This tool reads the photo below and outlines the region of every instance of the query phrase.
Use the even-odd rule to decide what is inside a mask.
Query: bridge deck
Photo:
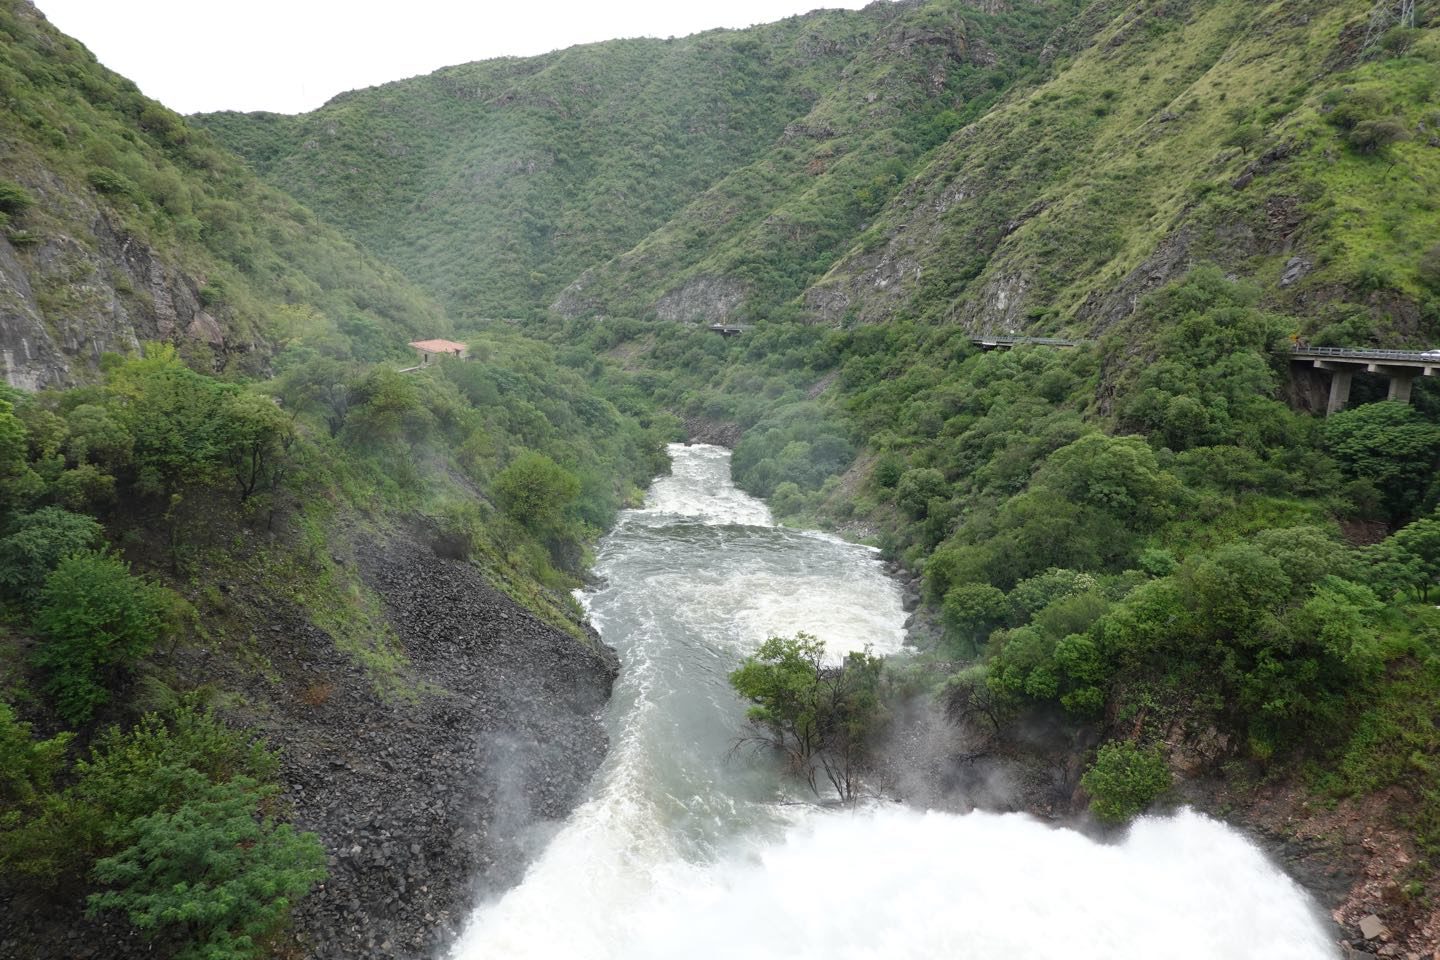
[[[1433,371],[1440,366],[1440,351],[1416,351],[1322,347],[1296,347],[1291,350],[1292,357],[1299,359],[1311,359],[1317,361],[1317,365],[1324,362],[1352,365],[1395,367],[1412,367],[1423,371],[1423,375],[1433,375]]]
[[[1293,347],[1290,352],[1295,359],[1309,359],[1357,365],[1377,365],[1386,367],[1407,366],[1423,370],[1425,375],[1432,375],[1431,370],[1440,368],[1440,350],[1419,351],[1367,348],[1309,347]],[[970,338],[972,343],[983,348],[1003,348],[1018,345],[1041,345],[1067,348],[1093,342],[1089,340],[1046,337],[1014,336],[977,336]]]

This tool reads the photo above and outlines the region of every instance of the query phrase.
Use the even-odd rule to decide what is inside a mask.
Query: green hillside
[[[26,1],[0,3],[0,143],[0,226],[0,269],[6,280],[0,299],[0,329],[8,381],[30,387],[92,380],[102,352],[132,350],[145,340],[171,340],[199,365],[254,374],[263,371],[282,342],[328,340],[339,351],[373,359],[391,354],[415,333],[445,332],[448,321],[432,300],[287,196],[264,184],[212,138],[138,92],[133,84],[100,66],[82,45],[56,31]]]
[[[874,6],[858,12],[823,11],[743,31],[716,31],[676,40],[630,40],[578,47],[542,57],[472,64],[341,96],[305,117],[219,114],[197,118],[258,170],[419,281],[459,316],[535,316],[586,270],[625,253],[611,275],[566,294],[567,312],[585,308],[625,314],[647,311],[671,292],[670,315],[690,315],[678,282],[719,277],[721,302],[744,301],[727,291],[753,288],[770,302],[793,297],[847,247],[853,234],[903,182],[919,156],[985,107],[1034,61],[1047,35],[1079,5],[1069,0],[1022,5],[1018,12],[988,15],[972,0]]]
[[[1424,343],[1438,334],[1433,269],[1424,280],[1422,266],[1440,228],[1434,196],[1440,195],[1440,160],[1433,104],[1440,39],[1432,30],[1395,31],[1364,50],[1369,4],[1359,3],[1268,4],[1217,2],[1094,6],[1113,15],[1090,47],[1052,68],[1052,78],[1018,94],[940,149],[841,263],[806,294],[807,314],[830,323],[907,316],[962,323],[971,329],[1100,331],[1132,311],[1138,297],[1178,277],[1196,263],[1215,262],[1262,285],[1269,302],[1300,317],[1299,333],[1328,342]]]
[[[1431,313],[1420,267],[1437,225],[1431,199],[1440,185],[1431,92],[1434,36],[1427,30],[1371,35],[1366,1],[1317,0],[1304,8],[1226,0],[1153,3],[1055,0],[1009,5],[936,0],[809,15],[772,25],[669,41],[627,41],[576,48],[544,57],[473,64],[342,96],[303,118],[226,114],[199,118],[260,171],[415,278],[461,316],[535,316],[548,305],[563,315],[719,321],[792,318],[833,324],[913,316],[981,329],[1101,330],[1131,309],[1136,298],[1202,262],[1218,262],[1261,283],[1280,305],[1305,315],[1304,335],[1417,341]],[[1389,317],[1373,330],[1362,317]]]
[[[561,629],[582,635],[565,591],[584,573],[587,544],[658,462],[658,446],[683,418],[691,437],[731,442],[735,478],[782,519],[875,543],[916,590],[915,654],[884,674],[886,696],[935,709],[976,738],[981,759],[1015,764],[1018,807],[1121,822],[1154,804],[1190,802],[1256,828],[1324,881],[1341,924],[1381,916],[1398,950],[1432,954],[1440,878],[1440,640],[1440,387],[1420,375],[1410,402],[1386,401],[1386,369],[1357,373],[1349,408],[1322,417],[1330,373],[1290,354],[1295,344],[1440,347],[1440,12],[1383,0],[910,0],[673,40],[621,41],[464,66],[341,96],[308,116],[218,114],[182,121],[137,94],[19,4],[5,7],[8,112],[0,270],[31,285],[1,316],[10,356],[35,321],[76,361],[32,363],[22,387],[90,380],[74,390],[0,396],[0,573],[46,594],[3,608],[18,710],[50,735],[84,720],[67,695],[56,638],[70,555],[108,542],[198,610],[231,606],[199,574],[252,561],[389,695],[428,696],[374,630],[376,602],[340,557],[363,534],[412,525]],[[74,796],[85,770],[56,774],[57,745],[0,716],[29,773],[7,788],[24,800],[21,841],[43,840],[47,805]],[[123,727],[140,711],[113,680],[135,674],[193,686],[205,679],[153,651],[99,679],[96,708]],[[413,331],[444,332],[448,315],[476,358],[400,374],[382,360]],[[978,332],[1066,334],[1080,343],[982,351]],[[253,501],[243,481],[256,449],[291,465]],[[260,670],[281,645],[235,634],[227,657]],[[0,845],[2,858],[74,883],[82,871]],[[66,542],[17,572],[2,566],[39,536]],[[183,618],[167,631],[186,649],[210,641]],[[1050,778],[1050,799],[1035,804],[1023,785]],[[735,337],[704,329],[720,320],[745,324]],[[137,358],[138,339],[177,341]]]

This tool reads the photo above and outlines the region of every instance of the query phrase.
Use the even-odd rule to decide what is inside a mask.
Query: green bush
[[[109,909],[123,910],[136,928],[149,933],[178,928],[188,941],[175,955],[180,960],[249,960],[270,955],[269,939],[287,922],[293,904],[326,875],[324,851],[314,834],[301,833],[260,813],[260,804],[279,790],[242,777],[214,784],[192,769],[186,785],[188,798],[175,808],[139,817],[130,826],[134,841],[115,854],[97,861],[95,877],[114,888],[89,896],[91,912]]]
[[[148,713],[126,731],[114,726],[102,730],[92,743],[87,757],[75,762],[68,787],[57,791],[52,781],[70,734],[40,743],[31,742],[28,726],[0,720],[0,750],[8,761],[5,769],[22,772],[5,789],[14,799],[0,818],[0,877],[17,877],[45,889],[74,888],[84,883],[96,858],[110,855],[136,841],[136,821],[156,813],[175,810],[194,794],[198,785],[244,777],[263,784],[275,781],[279,760],[258,741],[230,728],[186,698],[165,714]]]
[[[1171,784],[1171,775],[1159,747],[1143,748],[1135,743],[1127,741],[1112,741],[1101,746],[1093,764],[1081,779],[1082,786],[1091,796],[1091,810],[1100,820],[1112,823],[1126,822],[1149,807]]]
[[[34,200],[30,193],[18,184],[7,180],[0,180],[0,213],[10,216],[17,216],[23,213],[34,204]]]
[[[112,683],[174,626],[181,602],[170,590],[131,575],[127,563],[106,553],[90,551],[69,556],[47,577],[38,597],[34,626],[43,638],[34,659],[46,674],[42,689],[53,698],[57,711],[70,724],[82,724],[91,718],[96,708],[107,701]]]
[[[106,169],[95,169],[88,174],[88,180],[92,187],[103,194],[114,197],[125,197],[132,200],[137,200],[141,194],[139,187],[132,180],[117,172]]]
[[[569,511],[580,494],[581,487],[578,478],[543,454],[528,451],[521,454],[497,476],[494,485],[494,494],[501,509],[527,529],[539,535],[553,535],[563,529]]]
[[[1389,145],[1411,139],[1411,133],[1400,120],[1388,119],[1360,120],[1347,135],[1347,142],[1359,152],[1369,154],[1379,152]]]
[[[103,530],[93,518],[51,507],[18,516],[12,523],[9,534],[0,539],[0,588],[15,598],[28,602],[38,594],[46,579],[65,557],[96,547],[102,542]]]
[[[45,741],[34,741],[30,725],[19,721],[8,704],[0,700],[0,834],[20,821],[23,812],[51,790],[53,782],[63,763],[72,734],[62,734]]]
[[[907,470],[901,476],[896,486],[895,498],[898,505],[913,517],[924,517],[932,500],[948,496],[949,486],[943,473],[938,469],[926,467]]]

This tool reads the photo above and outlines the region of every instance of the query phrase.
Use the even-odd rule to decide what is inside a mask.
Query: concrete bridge
[[[724,337],[737,336],[749,329],[749,325],[735,324],[722,324],[718,323],[708,325],[706,329],[712,332],[717,333]]]
[[[1330,388],[1326,411],[1327,416],[1343,409],[1348,402],[1353,375],[1358,372],[1382,375],[1389,379],[1388,399],[1408,403],[1411,398],[1413,381],[1416,376],[1433,376],[1440,367],[1440,351],[1408,351],[1396,350],[1297,346],[1291,349],[1292,361],[1307,364],[1330,373]]]
[[[1440,366],[1440,350],[1414,351],[1362,348],[1312,347],[1296,345],[1290,349],[1291,360],[1330,373],[1330,388],[1326,411],[1327,416],[1344,408],[1348,402],[1353,377],[1356,372],[1381,375],[1389,379],[1388,399],[1406,403],[1410,402],[1414,377],[1435,375]],[[971,337],[971,342],[984,350],[1007,349],[1023,344],[1031,344],[1065,348],[1078,346],[1092,341],[1056,338],[1013,336]]]

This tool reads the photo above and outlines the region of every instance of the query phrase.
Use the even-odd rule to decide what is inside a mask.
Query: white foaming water
[[[619,650],[623,666],[607,715],[612,748],[592,787],[592,797],[574,813],[518,887],[477,909],[451,960],[647,960],[673,957],[843,960],[952,957],[1087,960],[1253,958],[1307,960],[1334,955],[1305,894],[1237,833],[1194,813],[1139,821],[1121,843],[1108,845],[1016,815],[924,813],[892,805],[840,811],[805,804],[765,758],[729,751],[744,711],[727,685],[727,673],[768,635],[808,630],[826,641],[832,653],[869,646],[881,654],[898,650],[904,638],[899,594],[871,551],[829,537],[775,528],[764,505],[730,485],[728,452],[715,447],[675,445],[673,475],[656,481],[642,510],[627,511],[602,546],[596,567],[608,585],[583,597],[605,639]]]

